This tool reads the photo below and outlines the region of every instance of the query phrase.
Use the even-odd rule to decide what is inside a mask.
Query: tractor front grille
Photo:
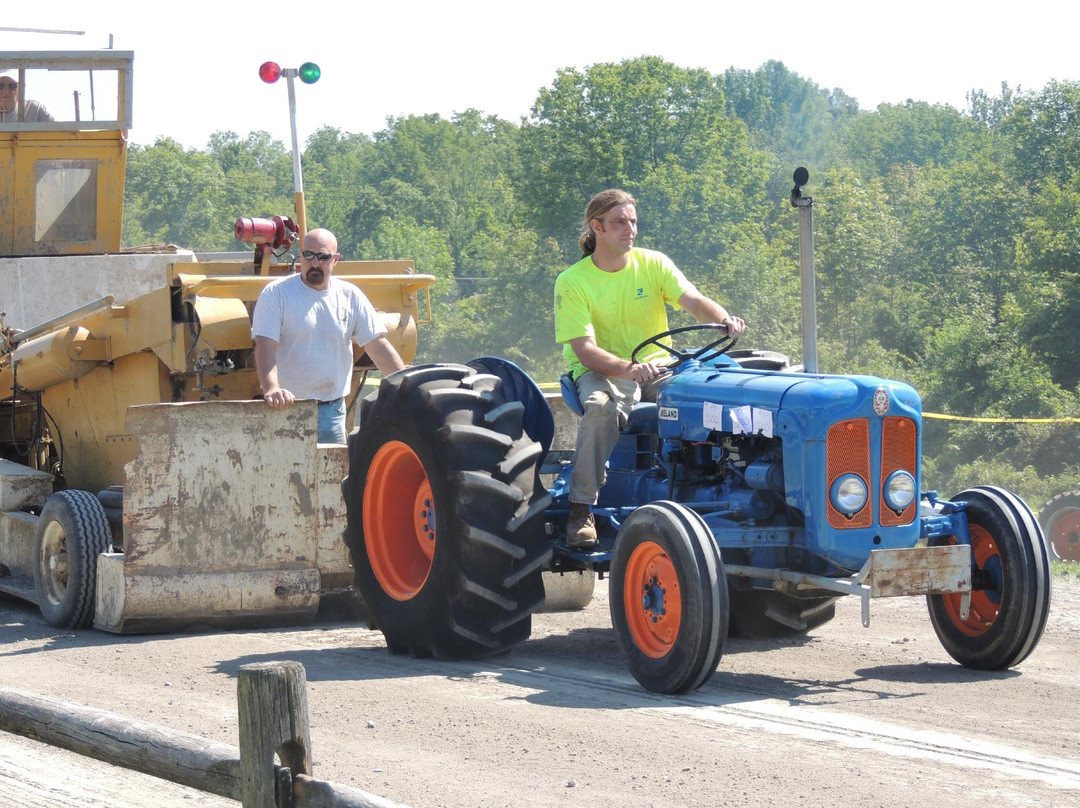
[[[826,447],[827,459],[826,492],[830,490],[837,478],[848,473],[857,475],[866,483],[869,493],[866,506],[849,517],[837,510],[826,493],[827,516],[830,526],[839,529],[865,528],[872,525],[874,516],[872,504],[876,501],[881,525],[886,527],[910,524],[917,517],[918,497],[899,515],[885,504],[883,494],[884,481],[896,470],[904,469],[917,477],[917,452],[918,430],[916,422],[908,417],[885,417],[880,422],[881,434],[881,459],[877,474],[871,476],[871,428],[869,419],[862,418],[850,419],[836,423],[828,430]]]
[[[869,426],[867,419],[849,419],[835,424],[829,429],[827,437],[827,491],[831,489],[834,481],[843,474],[852,473],[859,476],[871,491]],[[829,524],[835,528],[864,528],[872,525],[872,497],[868,496],[866,505],[859,511],[849,517],[835,509],[827,495]]]
[[[879,505],[880,521],[883,526],[893,526],[910,524],[914,520],[918,503],[917,496],[905,510],[898,514],[887,506],[883,498],[884,482],[895,470],[903,469],[916,476],[917,465],[917,428],[913,419],[902,417],[887,417],[883,419],[881,469],[879,491]]]

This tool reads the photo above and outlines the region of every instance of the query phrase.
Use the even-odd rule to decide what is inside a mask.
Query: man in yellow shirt
[[[644,340],[668,329],[666,305],[683,308],[700,323],[726,324],[730,335],[739,336],[745,329],[744,320],[730,315],[724,307],[700,293],[665,254],[633,247],[637,231],[635,199],[625,191],[610,188],[594,196],[586,208],[581,237],[582,260],[560,273],[555,284],[554,313],[557,342],[561,343],[584,408],[578,431],[569,494],[571,509],[567,527],[567,545],[576,549],[589,549],[598,543],[591,507],[606,477],[605,464],[617,440],[620,421],[625,422],[631,407],[640,400],[655,400],[665,352],[653,345],[634,363],[629,359],[634,348]]]

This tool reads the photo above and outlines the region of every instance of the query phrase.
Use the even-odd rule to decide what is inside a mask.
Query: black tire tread
[[[1051,602],[1051,582],[1049,554],[1041,528],[1027,505],[1014,494],[994,486],[977,486],[957,494],[952,500],[968,500],[969,520],[1001,520],[1008,532],[994,536],[1003,562],[1003,605],[994,623],[982,636],[966,637],[954,626],[944,608],[942,596],[928,595],[927,600],[932,623],[945,650],[958,662],[966,667],[983,670],[1001,670],[1018,665],[1035,649],[1045,627]]]
[[[728,625],[727,589],[720,552],[708,527],[697,513],[675,502],[657,501],[636,509],[624,521],[617,538],[611,568],[610,610],[619,649],[634,678],[649,691],[668,694],[689,692],[702,686],[716,670],[725,648]],[[633,543],[642,536],[662,544],[674,544],[668,551],[676,568],[684,601],[679,635],[670,651],[660,659],[649,658],[636,645],[629,628],[623,602],[627,565],[633,552]]]
[[[544,531],[543,515],[550,498],[537,481],[542,451],[523,431],[521,404],[502,400],[499,377],[456,364],[409,368],[384,379],[377,396],[369,402],[359,431],[350,439],[350,473],[343,486],[349,518],[346,537],[355,562],[357,584],[392,652],[439,658],[477,658],[504,651],[527,638],[531,630],[531,616],[543,602],[542,571],[550,559],[551,547]],[[419,593],[406,602],[395,601],[382,590],[370,567],[362,526],[364,479],[371,456],[389,439],[404,440],[422,459],[436,498],[439,529],[431,574]]]
[[[105,510],[96,496],[86,491],[71,489],[53,493],[47,500],[40,516],[36,534],[34,575],[40,610],[47,622],[55,627],[80,629],[92,626],[96,605],[96,572],[98,555],[110,551],[112,535]],[[68,560],[68,582],[66,591],[59,604],[51,604],[45,596],[41,579],[43,572],[40,568],[40,543],[48,521],[58,521],[65,532]]]

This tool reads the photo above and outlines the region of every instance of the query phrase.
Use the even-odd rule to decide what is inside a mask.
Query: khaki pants
[[[571,503],[595,505],[598,490],[606,480],[606,463],[618,439],[620,426],[626,424],[631,407],[640,401],[656,401],[660,378],[650,382],[643,387],[628,379],[608,377],[594,371],[587,371],[575,381],[585,412],[580,420],[576,440],[574,466],[570,478],[569,499]]]

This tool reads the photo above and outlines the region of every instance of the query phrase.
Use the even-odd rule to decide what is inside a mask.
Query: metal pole
[[[818,373],[818,365],[816,337],[817,333],[816,316],[816,290],[814,260],[813,217],[812,198],[805,197],[795,200],[799,213],[802,316],[803,364],[807,373]]]
[[[296,124],[296,102],[294,81],[297,71],[293,69],[283,71],[287,81],[291,131],[296,215],[298,228],[301,239],[307,232],[301,163]]]
[[[98,300],[88,303],[27,330],[12,335],[10,339],[11,343],[16,344],[33,338],[39,335],[66,325],[71,321],[86,314],[111,306],[115,299],[113,295],[106,295]]]
[[[793,177],[795,184],[790,196],[791,205],[799,210],[799,234],[801,285],[803,362],[805,373],[818,373],[816,334],[816,292],[814,262],[813,222],[812,213],[813,199],[802,195],[802,187],[808,182],[809,174],[805,168],[799,167],[794,173]]]

